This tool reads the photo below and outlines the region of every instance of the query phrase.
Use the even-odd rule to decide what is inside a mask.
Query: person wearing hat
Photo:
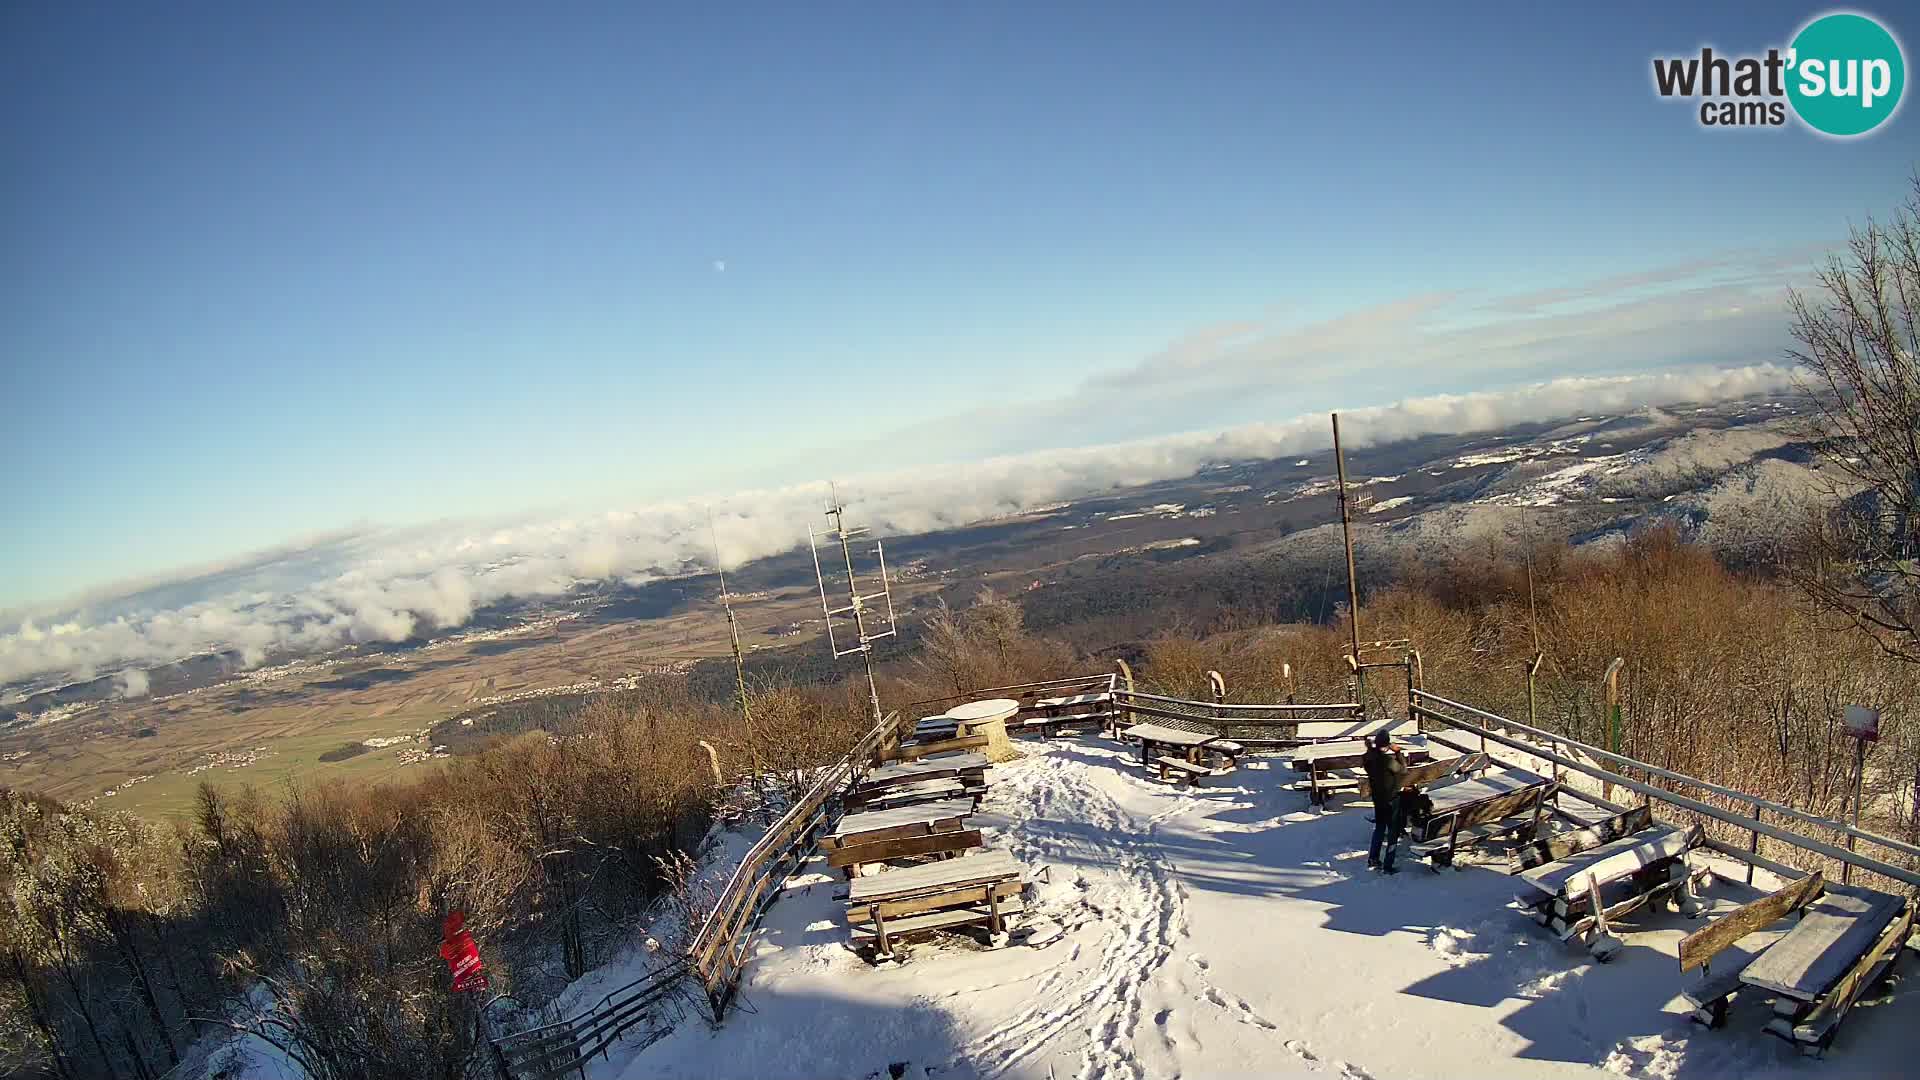
[[[1375,734],[1362,759],[1374,808],[1374,827],[1368,853],[1367,867],[1371,870],[1377,868],[1388,875],[1398,873],[1394,865],[1400,830],[1401,789],[1408,765],[1403,754],[1393,746],[1389,734],[1384,730]]]

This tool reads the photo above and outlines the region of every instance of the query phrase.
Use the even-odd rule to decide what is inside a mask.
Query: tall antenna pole
[[[1351,503],[1347,488],[1346,470],[1341,442],[1338,414],[1334,412],[1331,416],[1338,485],[1338,499],[1341,515],[1348,582],[1352,657],[1356,665],[1356,687],[1364,706],[1364,670],[1357,667],[1360,661],[1360,642],[1359,609],[1352,529]]]
[[[758,744],[754,736],[749,697],[744,671],[744,660],[737,620],[724,574],[724,567],[710,506],[707,513],[711,536],[715,551],[715,564],[720,586],[720,598],[724,608],[730,633],[732,654],[736,671],[736,691],[757,784],[761,775],[761,764]]]
[[[835,526],[828,536],[839,543],[848,577],[849,603],[839,608],[830,606],[815,535],[809,527],[809,540],[815,562],[830,649],[836,658],[856,653],[862,656],[867,676],[871,712],[876,725],[883,720],[873,668],[871,642],[895,635],[896,627],[882,545],[876,540],[874,552],[878,561],[880,585],[878,592],[861,594],[853,559],[852,540],[867,530],[858,527],[850,529],[844,525],[844,508],[838,501],[835,489],[825,512]],[[844,649],[839,646],[834,631],[835,616],[851,615],[856,643]],[[869,602],[885,600],[884,630],[869,630]],[[878,607],[872,610],[872,620],[876,626],[883,620]]]

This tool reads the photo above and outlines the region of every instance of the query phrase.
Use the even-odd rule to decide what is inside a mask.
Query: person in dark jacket
[[[1401,788],[1408,767],[1403,754],[1392,746],[1390,736],[1383,730],[1374,736],[1372,744],[1363,755],[1362,765],[1368,779],[1371,798],[1374,806],[1374,827],[1368,853],[1368,869],[1380,868],[1386,874],[1397,873],[1394,864],[1400,830]]]

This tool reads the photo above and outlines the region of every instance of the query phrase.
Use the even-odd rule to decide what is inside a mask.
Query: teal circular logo
[[[1892,116],[1902,97],[1905,82],[1904,57],[1897,39],[1874,19],[1854,13],[1834,13],[1817,18],[1805,26],[1792,41],[1789,54],[1788,96],[1795,113],[1812,128],[1830,136],[1849,137],[1868,133]]]

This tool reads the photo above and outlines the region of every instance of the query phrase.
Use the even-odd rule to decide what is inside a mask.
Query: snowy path
[[[660,1044],[589,1074],[606,1078],[815,1076],[932,1078],[1145,1078],[1247,1074],[1341,1078],[1464,1076],[1832,1077],[1899,1074],[1904,1036],[1920,1019],[1920,989],[1898,991],[1855,1012],[1828,1062],[1805,1061],[1761,1032],[1765,1003],[1738,1005],[1728,1031],[1703,1032],[1685,1021],[1673,948],[1692,923],[1665,912],[1636,923],[1616,961],[1600,967],[1504,906],[1514,891],[1506,875],[1472,868],[1437,876],[1416,864],[1390,879],[1360,869],[1367,826],[1362,809],[1317,816],[1262,761],[1198,790],[1175,789],[1146,777],[1123,751],[1093,739],[1021,744],[1029,758],[997,769],[980,816],[992,843],[1051,873],[1038,887],[1030,942],[992,951],[961,939],[912,946],[904,964],[873,968],[846,950],[841,881],[818,865],[793,881],[765,924],[742,996],[745,1007],[717,1031],[693,1017]],[[1708,898],[1728,906],[1754,894],[1736,884],[1719,884]]]

